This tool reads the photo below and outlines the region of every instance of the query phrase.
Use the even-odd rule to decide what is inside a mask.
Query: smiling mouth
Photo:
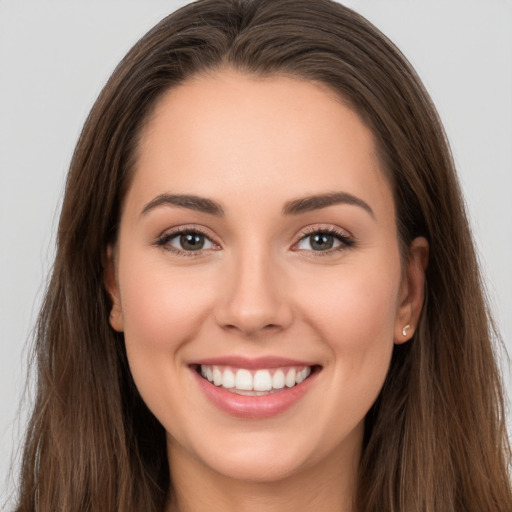
[[[241,368],[237,368],[226,366],[200,364],[202,365],[195,365],[196,372],[204,379],[217,386],[235,394],[247,396],[266,396],[292,388],[298,385],[310,377],[312,373],[319,371],[320,367],[316,366],[299,366],[265,369],[252,370]]]

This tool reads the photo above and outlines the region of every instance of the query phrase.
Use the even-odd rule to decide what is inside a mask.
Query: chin
[[[211,468],[224,477],[235,480],[256,483],[266,483],[279,482],[290,478],[299,473],[307,467],[306,461],[298,456],[299,454],[294,455],[269,457],[259,454],[254,454],[251,458],[232,457],[222,460],[217,460],[216,466]]]

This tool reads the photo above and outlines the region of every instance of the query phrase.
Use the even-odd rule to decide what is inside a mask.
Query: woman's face
[[[132,183],[123,206],[118,243],[110,250],[112,264],[105,280],[113,298],[112,327],[124,333],[130,369],[141,396],[168,433],[168,451],[172,467],[187,464],[235,478],[259,481],[275,480],[342,460],[355,464],[360,452],[364,417],[380,391],[388,369],[394,342],[403,342],[412,335],[412,328],[403,336],[404,324],[413,324],[421,306],[422,278],[421,258],[414,251],[403,269],[401,265],[392,192],[379,164],[371,133],[357,116],[323,86],[283,77],[254,78],[228,70],[196,78],[166,93],[143,130]]]

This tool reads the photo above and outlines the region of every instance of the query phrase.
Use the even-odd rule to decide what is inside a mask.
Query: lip
[[[229,366],[237,368],[241,368],[250,370],[279,368],[291,366],[318,366],[318,363],[297,360],[293,359],[274,356],[270,356],[254,358],[249,358],[238,356],[221,356],[223,357],[218,357],[203,359],[191,362],[190,365],[204,365]]]
[[[318,377],[320,366],[290,359],[270,357],[248,359],[237,357],[223,357],[202,360],[189,366],[201,390],[214,405],[224,412],[234,417],[246,419],[265,419],[281,414],[298,402],[308,392]],[[271,394],[258,396],[239,395],[217,386],[202,377],[197,370],[199,364],[226,366],[249,369],[273,368],[291,366],[312,366],[313,370],[310,376],[302,382],[290,388],[285,388]]]

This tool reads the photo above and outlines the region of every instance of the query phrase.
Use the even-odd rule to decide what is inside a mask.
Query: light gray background
[[[113,68],[135,41],[162,17],[186,2],[154,0],[82,1],[0,0],[0,508],[12,483],[7,480],[10,455],[17,444],[26,415],[22,410],[18,424],[15,419],[25,380],[27,351],[26,347],[54,254],[53,245],[65,174],[78,135],[90,107]],[[512,353],[512,0],[452,0],[421,2],[417,0],[366,0],[345,2],[364,15],[392,39],[412,62],[431,94],[445,124],[459,170],[492,303],[508,350]],[[505,377],[508,393],[512,393],[511,377],[508,372]]]

